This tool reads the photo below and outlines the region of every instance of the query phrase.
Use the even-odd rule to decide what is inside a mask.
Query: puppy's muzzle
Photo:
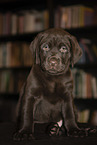
[[[50,57],[49,60],[48,59],[50,69],[56,69],[56,68],[60,63],[60,58],[54,57]]]

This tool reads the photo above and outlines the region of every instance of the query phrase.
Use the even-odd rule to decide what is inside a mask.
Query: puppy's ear
[[[35,64],[40,64],[39,51],[39,46],[41,34],[39,33],[31,43],[30,46],[30,50],[31,50],[34,63]]]
[[[82,55],[82,50],[78,43],[76,38],[73,36],[69,36],[70,41],[71,45],[71,62],[72,68],[77,61],[78,63],[79,58],[80,59]]]

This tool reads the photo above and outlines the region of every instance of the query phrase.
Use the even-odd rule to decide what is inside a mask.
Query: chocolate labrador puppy
[[[19,140],[21,140],[27,138],[35,138],[33,137],[34,127],[34,123],[49,123],[54,122],[58,125],[55,125],[52,129],[51,134],[58,134],[58,130],[55,128],[59,127],[58,123],[61,119],[62,120],[62,124],[65,128],[68,136],[74,136],[72,137],[82,136],[86,136],[87,134],[85,130],[80,129],[77,125],[75,117],[75,113],[73,101],[73,80],[70,68],[69,65],[73,66],[80,58],[82,54],[82,51],[75,37],[71,35],[62,29],[57,29],[53,28],[40,33],[39,33],[36,37],[32,42],[30,46],[34,63],[29,75],[25,83],[22,88],[20,95],[18,110],[18,119],[17,123],[18,125],[18,129],[16,133],[14,135],[14,139]]]

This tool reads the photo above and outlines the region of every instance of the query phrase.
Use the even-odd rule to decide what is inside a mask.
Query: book
[[[81,63],[87,63],[85,64],[90,63],[95,63],[97,60],[97,44],[91,40],[90,39],[82,38],[79,40],[79,44],[82,49],[83,53],[83,54],[79,62],[78,61],[78,65],[79,63],[83,64]]]
[[[17,34],[18,27],[17,23],[18,25],[17,20],[18,22],[18,17],[16,13],[12,13],[11,18],[11,30],[10,34],[14,35]]]
[[[94,9],[93,8],[85,7],[84,14],[84,26],[90,26],[94,24],[94,20],[93,22],[94,18]]]
[[[78,62],[76,63],[78,64],[82,64],[86,63],[86,62],[85,49],[83,43],[81,41],[80,39],[79,44],[80,48],[81,46],[82,52],[82,56]]]
[[[70,7],[61,7],[61,14],[60,27],[65,28],[71,28],[71,16],[72,12]]]
[[[11,42],[7,42],[6,45],[6,59],[5,57],[6,61],[6,67],[11,67],[12,65],[13,60],[12,59],[12,43]]]
[[[96,111],[92,111],[91,115],[90,122],[92,125],[97,125],[97,111],[95,110]]]
[[[92,92],[93,98],[97,98],[97,78],[94,76],[92,76],[91,80]]]
[[[79,111],[78,114],[78,122],[83,123],[88,123],[90,112],[90,110],[86,109],[87,110]]]
[[[22,50],[23,48],[22,53],[22,61],[23,59],[22,64],[24,66],[32,66],[32,62],[33,64],[32,59],[32,54],[29,48],[29,43],[23,43],[22,46]]]
[[[3,35],[3,15],[4,14],[0,13],[0,36]]]
[[[44,10],[43,12],[42,10],[43,20],[43,28],[44,30],[49,28],[49,14],[48,10]]]
[[[0,45],[0,67],[2,67],[2,62],[3,64],[2,60],[3,62],[3,55],[2,51],[3,53],[2,49],[2,45]]]
[[[86,81],[87,85],[86,84],[87,88],[86,87],[87,91],[87,97],[88,99],[94,96],[91,95],[93,95],[92,92],[92,84],[91,80],[92,78],[91,74],[87,73],[86,77]]]
[[[18,30],[17,30],[19,34],[23,34],[24,32],[24,11],[23,13],[22,11],[18,13],[18,22],[17,27],[18,25]]]
[[[1,83],[0,88],[0,92],[5,93],[3,92],[8,92],[8,88],[10,84],[9,85],[10,76],[10,72],[8,71],[6,72],[1,72],[0,81],[1,81],[0,85]]]
[[[5,34],[3,35],[9,35],[11,31],[11,12],[7,12],[5,15]]]
[[[95,4],[94,9],[94,17],[93,18],[94,26],[97,25],[97,6]]]
[[[61,17],[62,13],[61,15],[61,6],[57,6],[59,7],[55,10],[54,19],[54,27],[56,28],[60,27]],[[63,26],[63,28],[64,28],[64,27]]]
[[[28,10],[26,13],[25,11],[24,20],[24,33],[34,32],[35,30],[35,11],[31,11],[29,12]]]

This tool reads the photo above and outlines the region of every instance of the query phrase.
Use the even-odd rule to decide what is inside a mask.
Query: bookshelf
[[[36,35],[39,33],[37,32],[33,33],[23,34],[19,34],[12,36],[13,35],[4,36],[0,36],[0,42],[4,42],[13,41],[19,40],[20,41],[25,41],[25,40],[29,42],[31,42],[35,36]]]
[[[35,0],[34,2],[31,0],[25,1],[27,0],[1,0],[0,3],[0,13],[2,14],[6,14],[9,12],[12,14],[18,14],[19,17],[20,15],[20,13],[26,11],[36,10],[40,12],[47,10],[49,15],[49,19],[48,26],[49,28],[54,27],[54,24],[55,12],[58,7],[58,6],[62,6],[66,7],[74,5],[80,5],[80,4],[93,8],[97,7],[97,1],[95,0],[90,1],[88,0],[84,1],[78,0],[80,1],[72,0],[67,1],[63,0],[41,0],[41,3],[39,0]],[[11,43],[15,43],[19,42],[23,43],[26,42],[30,44],[30,43],[36,35],[40,32],[44,30],[44,28],[38,31],[34,31],[28,32],[18,33],[18,30],[14,35],[10,33],[2,35],[0,35],[0,44],[11,42]],[[71,33],[73,35],[77,37],[77,38],[79,42],[80,38],[86,38],[92,40],[96,42],[97,40],[97,24],[88,26],[83,27],[69,28],[64,29]],[[84,98],[86,99],[78,98],[80,99],[75,98],[74,101],[78,109],[82,111],[87,109],[90,110],[97,110],[97,100],[96,98],[94,99],[91,95],[91,99]],[[21,66],[10,66],[8,67],[4,66],[0,67],[0,73],[9,71],[14,74],[14,76],[17,80],[19,72],[21,74],[25,72],[27,77],[27,75],[32,67],[30,66],[25,66],[19,65]],[[96,77],[97,79],[97,61],[94,62],[96,63],[81,64],[77,64],[76,63],[75,68],[83,70],[87,73],[89,73]],[[3,100],[8,101],[6,100],[17,102],[19,96],[19,92],[15,91],[16,92],[0,92],[0,96],[1,100]],[[20,84],[20,87],[26,78],[25,76],[24,80],[21,80]],[[15,81],[15,86],[17,86],[17,81]],[[10,6],[6,7],[7,3]],[[3,103],[1,106],[2,107]]]
[[[87,27],[77,28],[66,29],[64,29],[73,35],[77,37],[77,39],[78,39],[84,36],[84,37],[88,38],[87,37],[91,39],[96,40],[97,34],[97,26],[91,26]],[[38,33],[39,32],[32,32],[34,33],[19,34],[13,35],[15,36],[11,35],[5,36],[7,35],[3,36],[0,36],[0,42],[15,41],[17,40],[22,41],[26,41],[31,42],[33,39]]]
[[[71,34],[76,36],[77,38],[78,39],[84,36],[84,37],[89,38],[95,40],[96,40],[97,34],[97,26],[90,26],[86,27],[76,28],[66,29],[66,30],[71,33]],[[75,34],[75,32],[76,32],[76,33]]]

